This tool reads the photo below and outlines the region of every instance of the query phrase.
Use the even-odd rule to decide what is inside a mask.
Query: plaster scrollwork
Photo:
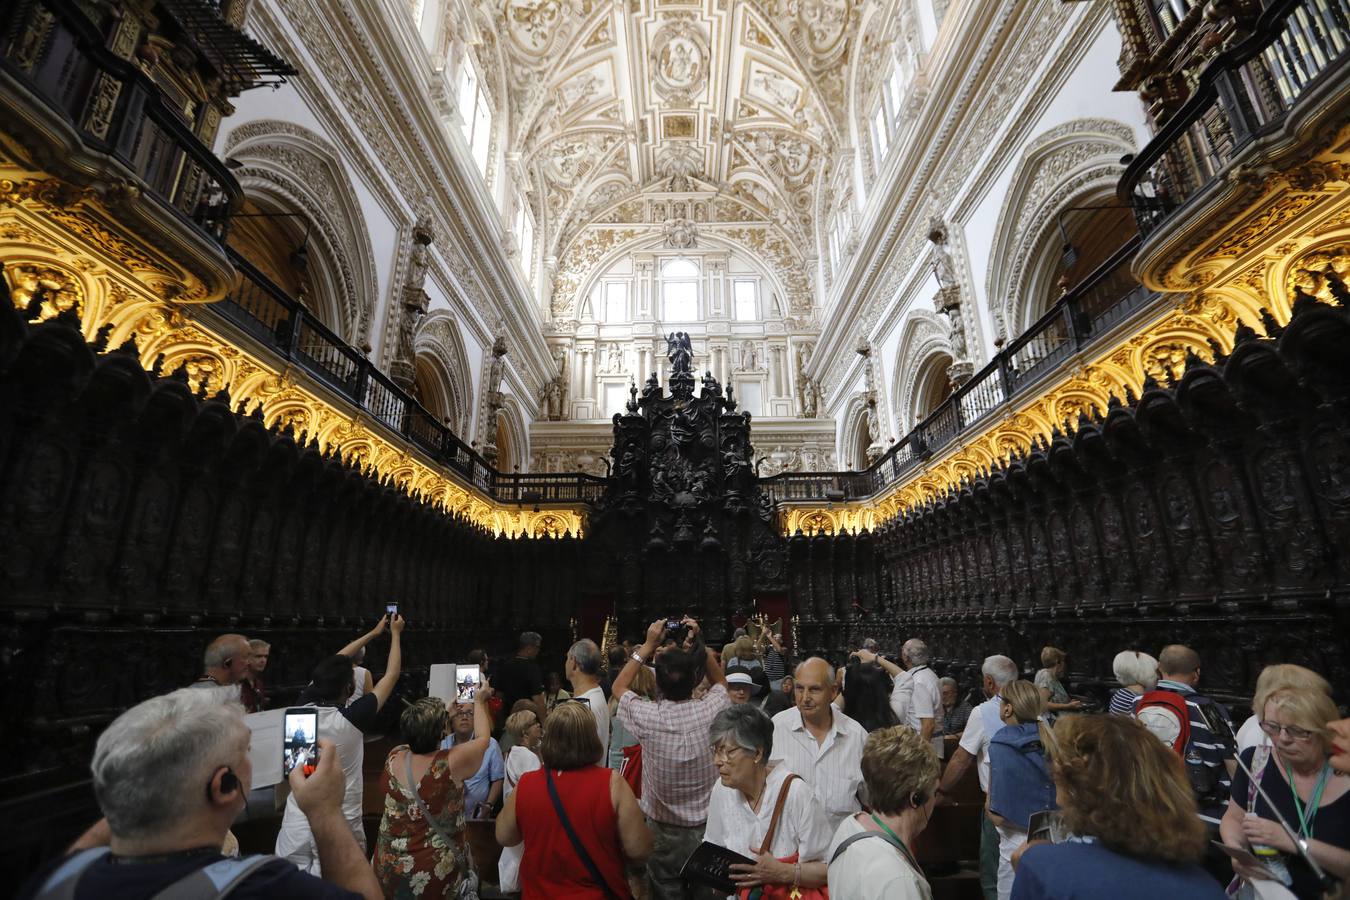
[[[274,120],[261,120],[243,124],[229,133],[224,154],[245,164],[236,174],[245,193],[282,202],[304,213],[312,227],[311,239],[324,245],[326,260],[336,278],[343,321],[330,323],[352,343],[360,344],[368,340],[378,289],[374,253],[360,203],[333,147],[318,135],[292,123]]]

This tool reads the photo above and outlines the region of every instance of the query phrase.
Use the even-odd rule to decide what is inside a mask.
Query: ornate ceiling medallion
[[[657,31],[652,41],[650,56],[650,64],[653,87],[662,96],[674,103],[688,103],[705,88],[709,69],[709,51],[707,39],[702,30],[690,17],[683,17],[673,19]]]
[[[801,0],[797,5],[798,26],[811,53],[819,59],[827,59],[841,51],[846,43],[845,38],[850,33],[851,3],[847,0]]]
[[[520,51],[533,56],[543,56],[550,50],[555,39],[562,30],[560,20],[567,18],[569,4],[556,0],[507,0],[505,12],[506,23],[512,42]]]

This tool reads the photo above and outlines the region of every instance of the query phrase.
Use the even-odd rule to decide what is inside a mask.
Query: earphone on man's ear
[[[220,780],[220,793],[225,794],[234,793],[239,787],[238,777],[232,770],[227,767]]]

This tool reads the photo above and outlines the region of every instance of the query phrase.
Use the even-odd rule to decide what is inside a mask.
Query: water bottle
[[[1263,865],[1273,878],[1287,887],[1292,884],[1292,877],[1283,859],[1283,854],[1277,848],[1262,844],[1253,843],[1250,847],[1252,853]],[[1255,818],[1256,814],[1252,812],[1246,812],[1246,817]]]

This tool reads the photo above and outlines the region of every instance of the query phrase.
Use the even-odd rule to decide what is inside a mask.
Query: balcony
[[[82,205],[99,228],[113,227],[143,257],[174,277],[153,287],[180,301],[210,301],[223,297],[235,278],[221,243],[230,214],[243,199],[237,182],[139,66],[108,49],[104,32],[76,4],[67,0],[30,0],[6,4],[6,24],[0,32],[0,106],[5,132],[31,153],[33,159],[0,162],[0,174],[19,185],[62,183],[60,192],[29,191],[30,203],[45,199],[55,208]],[[107,241],[95,245],[109,253]]]
[[[538,506],[552,504],[592,504],[601,497],[606,480],[586,474],[528,474],[498,472],[480,455],[373,364],[366,356],[345,342],[231,248],[229,255],[241,276],[239,286],[211,308],[237,328],[319,382],[485,494],[502,503]]]
[[[908,477],[935,454],[955,444],[961,436],[1012,408],[1027,397],[1066,361],[1076,357],[1132,315],[1150,304],[1160,296],[1141,285],[1131,274],[1131,265],[1139,245],[1136,237],[1123,246],[1065,296],[1034,325],[1005,348],[869,468],[858,472],[810,473],[784,473],[760,480],[761,487],[773,502],[840,503],[876,499]]]
[[[1337,132],[1344,128],[1350,90],[1345,68],[1350,49],[1350,0],[1278,0],[1268,5],[1249,37],[1217,55],[1198,75],[1192,95],[1129,165],[1118,187],[1119,198],[1133,207],[1144,240],[1135,271],[1146,284],[1159,290],[1200,288],[1259,245],[1266,233],[1298,216],[1317,215],[1302,198],[1292,203],[1291,193],[1309,194],[1336,180],[1316,164],[1350,162],[1337,157]]]

